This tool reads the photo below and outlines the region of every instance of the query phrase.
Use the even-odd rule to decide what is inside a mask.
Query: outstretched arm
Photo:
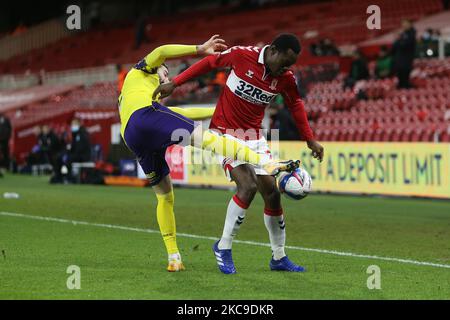
[[[159,98],[164,98],[170,95],[176,87],[190,80],[206,73],[217,68],[224,67],[231,67],[235,57],[239,55],[239,47],[233,47],[219,54],[210,55],[197,62],[186,70],[174,78],[169,82],[161,85],[154,91],[153,98],[155,101],[158,94],[161,94]]]
[[[197,54],[197,45],[186,45],[168,44],[170,45],[165,45],[158,47],[151,52],[144,58],[147,70],[153,69],[162,65],[166,59],[175,58],[183,56],[192,55]]]
[[[203,44],[199,45],[182,45],[174,44],[164,45],[159,47],[155,49],[149,54],[144,58],[147,70],[160,66],[166,59],[182,57],[183,56],[198,54],[199,55],[204,55],[216,53],[226,49],[225,40],[222,39],[216,34]]]
[[[227,47],[225,44],[225,40],[219,38],[218,33],[202,44],[198,45],[192,45],[170,44],[164,45],[157,48],[151,52],[146,56],[142,62],[145,62],[145,68],[149,71],[154,68],[156,68],[163,64],[166,59],[170,59],[175,58],[197,54],[202,55],[211,54],[225,50]]]

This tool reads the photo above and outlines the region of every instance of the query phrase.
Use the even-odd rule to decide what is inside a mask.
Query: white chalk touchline
[[[286,246],[287,249],[314,252],[335,255],[380,260],[397,262],[401,263],[450,269],[450,265],[446,264],[441,264],[423,261],[419,261],[407,259],[389,257],[385,257],[373,255],[367,255],[323,249],[309,248],[294,246]],[[83,225],[115,229],[130,231],[150,233],[161,233],[157,230],[147,229],[115,225],[89,222],[64,219],[61,218],[47,217],[17,213],[5,212],[0,212],[0,216],[5,216],[18,217],[39,220],[73,224],[74,225]],[[177,233],[177,236],[200,239],[211,240],[217,240],[217,237],[213,237],[181,233]],[[271,244],[252,241],[239,240],[235,240],[232,242],[237,243],[259,246],[270,247]]]

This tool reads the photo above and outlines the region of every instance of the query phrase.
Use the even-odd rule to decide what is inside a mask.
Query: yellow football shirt
[[[129,71],[125,79],[119,99],[119,111],[121,123],[121,134],[123,138],[126,126],[132,114],[137,110],[152,104],[152,96],[155,90],[160,85],[160,79],[155,69],[162,65],[167,58],[175,58],[192,54],[196,54],[197,50],[195,45],[164,45],[155,49]]]

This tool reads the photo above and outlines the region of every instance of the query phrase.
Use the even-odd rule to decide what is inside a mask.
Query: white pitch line
[[[294,246],[286,246],[287,249],[320,253],[325,254],[371,259],[389,261],[423,266],[427,266],[450,269],[450,265],[446,264],[441,264],[423,261],[419,261],[408,259],[370,255],[357,254],[349,252],[344,252],[332,250],[309,248]],[[83,225],[122,230],[149,233],[161,233],[157,230],[147,229],[115,225],[89,222],[64,219],[59,218],[30,215],[17,213],[5,212],[0,212],[0,216],[8,216],[55,222],[66,223],[76,225]],[[217,237],[213,237],[181,233],[177,233],[177,236],[182,237],[210,240],[217,240]],[[252,241],[239,240],[235,240],[232,242],[243,244],[258,246],[270,247],[271,244]]]

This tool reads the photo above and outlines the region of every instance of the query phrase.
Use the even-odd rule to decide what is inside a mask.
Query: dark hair
[[[285,33],[278,35],[273,41],[271,45],[273,45],[278,51],[282,52],[286,52],[290,49],[292,49],[296,54],[300,54],[301,48],[300,42],[295,34],[289,33]]]
[[[167,64],[165,63],[160,64],[162,65],[149,69],[151,70],[147,73],[154,74],[156,74],[158,69],[160,66],[164,66],[168,69],[169,69]]]

